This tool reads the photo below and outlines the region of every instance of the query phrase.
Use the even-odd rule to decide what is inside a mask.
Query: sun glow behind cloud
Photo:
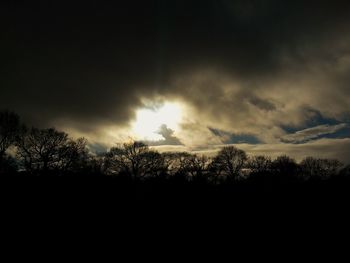
[[[166,125],[170,129],[176,132],[179,130],[179,125],[181,122],[183,115],[182,108],[179,104],[167,102],[156,108],[147,108],[139,109],[136,113],[136,120],[132,124],[132,130],[136,138],[140,140],[145,140],[156,141],[164,139],[159,133],[159,130],[162,125]]]

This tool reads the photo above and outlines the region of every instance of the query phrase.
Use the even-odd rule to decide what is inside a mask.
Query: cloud
[[[288,0],[251,1],[241,0],[234,1],[226,0],[209,1],[173,0],[166,1],[144,0],[120,3],[105,2],[78,4],[54,1],[50,4],[26,3],[11,4],[1,1],[0,10],[4,10],[0,20],[4,37],[0,44],[0,83],[1,87],[0,106],[17,111],[27,123],[42,126],[52,126],[72,132],[77,136],[85,136],[94,144],[110,145],[129,136],[128,130],[137,109],[144,107],[143,99],[154,100],[181,101],[188,109],[180,130],[166,138],[170,143],[182,143],[189,147],[206,147],[222,143],[220,139],[209,131],[207,126],[233,134],[249,134],[266,144],[277,145],[287,134],[283,127],[304,128],[312,116],[310,109],[341,123],[349,122],[350,80],[350,2],[338,0],[330,1],[319,1],[316,5],[310,1]]]
[[[181,141],[176,137],[174,135],[174,131],[166,126],[164,123],[159,129],[157,133],[161,135],[164,139],[165,140],[153,141],[145,141],[143,142],[150,146],[169,145],[182,145]]]
[[[209,127],[208,129],[216,136],[217,136],[221,139],[222,143],[228,144],[239,143],[250,143],[255,144],[260,143],[258,139],[256,137],[249,134],[233,134],[225,131],[219,130],[212,128]]]
[[[290,143],[302,143],[310,140],[315,139],[323,135],[326,135],[335,133],[349,126],[345,123],[340,123],[342,124],[332,125],[320,125],[315,127],[309,128],[295,132],[296,133],[286,135],[281,138],[282,143],[283,142]]]

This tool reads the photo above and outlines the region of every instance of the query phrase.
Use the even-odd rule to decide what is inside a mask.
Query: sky
[[[339,159],[350,163],[350,2],[337,0],[330,1],[268,0],[214,0],[210,1],[174,0],[85,1],[80,3],[72,1],[4,1],[0,2],[0,28],[1,32],[0,51],[0,107],[16,111],[28,125],[43,127],[55,127],[76,137],[83,136],[89,140],[92,149],[100,151],[126,140],[143,140],[160,151],[181,150],[211,154],[224,145],[235,145],[252,154],[267,154],[273,156],[287,154],[299,160],[308,155]]]

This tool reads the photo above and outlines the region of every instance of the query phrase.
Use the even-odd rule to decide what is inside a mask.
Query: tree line
[[[73,139],[69,137],[67,133],[51,128],[45,129],[29,128],[22,124],[18,115],[10,110],[0,111],[0,175],[34,175],[38,176],[57,175],[90,175],[123,177],[133,180],[176,180],[184,182],[198,182],[208,184],[218,184],[241,181],[253,181],[257,182],[271,180],[285,182],[321,180],[350,176],[350,166],[345,166],[337,160],[308,157],[298,163],[293,159],[285,155],[280,156],[274,159],[268,156],[248,156],[244,151],[233,146],[225,146],[213,157],[182,152],[172,152],[160,153],[141,142],[132,142],[120,144],[101,154],[94,154],[89,150],[87,140],[83,138]]]

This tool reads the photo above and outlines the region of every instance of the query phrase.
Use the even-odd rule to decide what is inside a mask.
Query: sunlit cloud
[[[144,108],[136,110],[136,119],[131,123],[132,131],[135,135],[136,139],[140,140],[157,141],[165,139],[161,134],[161,128],[165,126],[175,132],[179,131],[179,126],[182,120],[183,116],[181,105],[177,103],[167,102],[159,106],[152,108]]]
[[[15,12],[8,12],[12,25],[4,23],[3,33],[8,37],[1,43],[3,70],[1,86],[0,106],[18,112],[29,126],[54,127],[67,131],[73,137],[85,136],[98,149],[111,147],[118,143],[129,140],[142,140],[154,146],[169,145],[183,149],[210,149],[214,145],[250,142],[256,147],[274,146],[285,149],[303,149],[293,143],[306,144],[328,134],[336,134],[342,123],[350,123],[350,76],[350,3],[335,0],[315,5],[307,1],[247,1],[202,1],[200,11],[196,2],[188,0],[183,5],[174,0],[167,0],[165,5],[154,6],[146,0],[136,4],[125,1],[110,8],[102,4],[97,13],[94,6],[85,5],[90,14],[77,18],[68,14],[73,7],[57,6],[50,13],[55,25],[46,31],[41,22],[47,20],[45,13],[34,7],[13,6]],[[338,147],[340,153],[345,146],[337,141],[331,140],[326,143]],[[320,115],[325,121],[317,122],[315,115]],[[114,10],[126,10],[116,16]],[[73,34],[66,28],[71,28],[80,34]],[[341,138],[350,138],[350,134],[343,134]],[[179,20],[185,12],[189,17]]]

